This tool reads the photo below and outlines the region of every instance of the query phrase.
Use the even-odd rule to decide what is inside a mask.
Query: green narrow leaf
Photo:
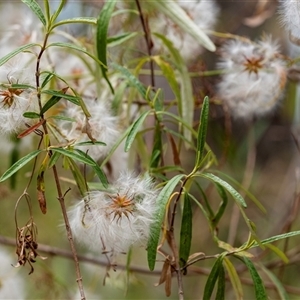
[[[158,168],[162,153],[162,133],[160,124],[157,122],[155,126],[154,137],[154,143],[151,155],[150,162],[150,168]]]
[[[135,138],[135,137],[139,130],[141,125],[142,125],[147,116],[151,113],[151,110],[148,110],[141,114],[137,120],[132,124],[128,135],[125,142],[125,146],[124,151],[127,152],[128,152]]]
[[[75,18],[65,19],[54,24],[53,24],[51,28],[54,29],[56,27],[67,24],[77,23],[81,23],[95,25],[97,24],[97,19],[93,17],[77,17]]]
[[[42,83],[41,86],[41,90],[45,89],[44,88],[51,80],[55,75],[54,73],[48,73],[46,77],[44,78]]]
[[[256,269],[254,265],[251,260],[246,257],[243,257],[243,260],[249,271],[253,281],[255,290],[256,300],[266,300],[268,299],[263,282]]]
[[[106,146],[106,143],[99,141],[94,141],[96,142],[90,141],[85,141],[87,142],[83,142],[75,143],[74,146],[88,146],[99,145]]]
[[[155,0],[157,1],[149,1],[149,4],[153,6],[160,12],[166,15],[179,26],[187,33],[191,35],[198,43],[206,48],[210,51],[214,51],[217,49],[213,43],[209,38],[202,30],[199,26],[197,26],[194,22],[187,14],[179,5],[176,1]]]
[[[107,47],[113,48],[112,47],[118,46],[130,39],[138,35],[138,32],[127,32],[129,33],[125,33],[117,35],[110,37],[107,38]]]
[[[4,173],[1,177],[0,180],[0,182],[4,181],[10,177],[24,166],[31,160],[35,157],[40,153],[43,151],[41,150],[36,150],[32,152],[23,157],[15,163],[6,171]]]
[[[180,89],[178,83],[176,79],[176,75],[173,69],[170,64],[163,60],[162,57],[158,56],[155,56],[152,58],[155,62],[160,68],[161,69],[164,76],[167,80],[174,94],[177,101],[181,102],[181,96]]]
[[[118,70],[121,74],[123,74],[126,79],[127,79],[129,84],[137,89],[140,94],[141,94],[143,98],[147,100],[147,90],[145,86],[139,81],[137,77],[136,77],[126,68],[115,63],[112,63],[111,65],[114,69]]]
[[[51,107],[56,103],[62,98],[74,104],[80,106],[79,101],[78,97],[77,97],[70,95],[64,93],[64,90],[68,88],[66,87],[61,91],[49,90],[45,90],[41,92],[44,94],[52,95],[53,96],[53,100],[49,99],[45,105],[44,104],[43,111],[49,110],[48,109]],[[50,100],[52,101],[48,104],[46,104],[50,101]],[[49,108],[48,107],[49,105]]]
[[[225,300],[225,280],[226,282],[225,275],[225,271],[223,265],[222,263],[219,269],[218,284],[216,299],[221,300]]]
[[[16,139],[18,140],[14,141],[14,146],[10,154],[10,166],[11,166],[18,161],[20,155],[19,146],[20,140]],[[15,172],[10,178],[10,187],[13,191],[16,187],[17,181],[17,175]]]
[[[88,155],[89,154],[79,149],[74,149],[76,152],[84,158],[86,158],[95,163],[92,166],[93,169],[99,179],[104,187],[105,188],[109,187],[108,186],[108,183],[107,178],[105,174],[100,167],[93,159],[92,157]]]
[[[267,244],[280,240],[284,239],[298,235],[300,235],[300,231],[295,231],[291,232],[278,235],[265,239],[261,241],[260,240],[260,244],[257,243],[253,244],[251,248],[259,246],[261,244]]]
[[[38,3],[34,0],[20,0],[25,4],[26,4],[39,19],[42,23],[45,27],[46,25],[46,20],[42,10]]]
[[[222,263],[224,256],[222,255],[220,255],[215,262],[207,279],[206,284],[204,289],[203,300],[210,300],[215,286],[217,280],[219,276],[220,270],[222,267]]]
[[[156,33],[154,35],[161,39],[164,44],[170,52],[176,64],[176,66],[179,72],[178,77],[178,81],[180,85],[180,98],[178,98],[178,107],[179,113],[181,117],[189,127],[193,128],[194,114],[194,101],[193,90],[188,68],[187,68],[186,64],[181,56],[179,51],[174,47],[173,43],[169,40],[163,35]],[[190,142],[192,142],[192,136],[191,131],[187,127],[183,127],[183,134],[186,139]],[[189,147],[189,143],[185,143],[186,147]],[[180,126],[182,126],[180,122]]]
[[[244,299],[243,291],[242,286],[239,275],[238,274],[236,271],[235,267],[233,265],[227,257],[224,257],[224,261],[223,259],[224,264],[229,276],[230,280],[231,283],[235,292],[236,299],[240,300]]]
[[[47,48],[54,47],[60,47],[69,49],[78,51],[83,53],[89,56],[90,57],[100,65],[104,65],[103,64],[98,58],[93,55],[88,51],[86,49],[70,43],[55,42],[48,45]]]
[[[157,210],[154,218],[155,220],[150,229],[150,237],[148,241],[147,251],[149,270],[153,271],[155,266],[156,260],[157,248],[159,240],[161,228],[162,223],[165,215],[166,205],[173,191],[179,182],[185,175],[179,174],[172,178],[165,186],[161,191],[157,198],[156,204],[157,206]]]
[[[103,75],[110,87],[112,92],[114,92],[113,88],[107,76],[107,40],[108,28],[109,22],[113,12],[115,5],[117,1],[116,0],[106,1],[101,11],[97,22],[96,43],[97,55],[99,59],[102,63],[101,68]]]
[[[202,173],[198,175],[209,180],[210,180],[216,184],[218,184],[223,187],[226,191],[228,191],[235,200],[246,209],[247,205],[245,201],[241,195],[229,184],[225,181],[218,177],[213,174],[209,173]]]
[[[64,7],[65,4],[67,0],[60,0],[60,3],[57,9],[51,17],[51,24],[54,23],[57,18],[61,12]]]
[[[192,210],[191,201],[188,193],[184,193],[184,205],[183,209],[181,225],[180,238],[180,246],[179,251],[180,267],[184,267],[188,259],[190,254],[192,235],[192,215],[193,217]]]
[[[49,169],[53,167],[55,165],[59,158],[61,154],[57,152],[54,152],[54,154],[53,152],[49,161],[48,166]]]
[[[202,158],[203,158],[204,150],[206,139],[208,123],[209,111],[209,98],[206,96],[204,99],[200,117],[200,121],[198,130],[197,145],[197,151],[195,167],[197,170],[199,166]]]
[[[284,287],[282,283],[274,273],[265,267],[261,264],[260,267],[263,271],[271,280],[274,284],[276,288],[281,300],[289,300],[290,298]]]
[[[42,108],[40,114],[42,115],[46,112],[53,106],[57,103],[64,97],[66,92],[67,92],[68,88],[67,86],[57,93],[62,94],[62,96],[58,96],[56,95],[51,97],[45,104]]]
[[[228,202],[228,198],[226,192],[223,187],[218,184],[216,184],[216,187],[219,194],[222,200],[222,201],[219,207],[218,211],[215,215],[212,220],[213,226],[213,228],[217,228],[216,227],[224,213],[226,207]]]
[[[87,192],[87,186],[84,178],[81,171],[75,161],[69,157],[65,158],[67,159],[68,163],[74,179],[79,190],[81,194],[81,196],[85,196]]]
[[[35,43],[31,43],[22,46],[14,50],[6,55],[0,59],[0,66],[2,66],[4,64],[12,58],[18,54],[26,50],[35,46],[37,46],[41,47],[41,45]]]
[[[63,155],[71,158],[75,160],[88,165],[93,166],[95,165],[95,162],[89,158],[82,156],[84,155],[78,154],[70,150],[65,149],[61,148],[52,148],[50,149],[54,152],[57,152]]]
[[[36,118],[40,118],[40,114],[39,114],[35,112],[26,112],[22,115],[26,118],[34,119]]]

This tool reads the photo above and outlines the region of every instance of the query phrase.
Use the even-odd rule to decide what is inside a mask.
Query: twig
[[[150,29],[148,23],[143,14],[139,0],[135,0],[139,13],[140,18],[144,33],[145,40],[146,42],[148,55],[150,59],[150,68],[151,80],[151,84],[154,89],[155,86],[154,68],[154,64],[152,59],[151,59],[153,44],[151,37]]]

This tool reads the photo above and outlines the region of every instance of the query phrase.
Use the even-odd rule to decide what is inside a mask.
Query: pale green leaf
[[[4,181],[10,177],[24,166],[30,161],[38,155],[38,154],[42,152],[42,150],[36,150],[32,152],[23,157],[16,162],[6,171],[4,173],[1,177],[0,180],[0,182]]]
[[[31,9],[33,13],[37,16],[44,26],[46,26],[46,20],[42,10],[39,4],[34,0],[20,0],[24,3]]]
[[[185,175],[179,174],[172,178],[165,186],[161,191],[157,198],[156,202],[157,210],[154,218],[155,220],[150,229],[150,237],[148,241],[147,251],[148,257],[148,263],[150,271],[154,270],[155,265],[156,261],[157,248],[159,240],[160,235],[161,227],[165,214],[166,209],[166,205],[175,188],[180,181]]]

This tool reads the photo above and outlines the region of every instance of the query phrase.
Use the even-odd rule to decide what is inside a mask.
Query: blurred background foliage
[[[299,139],[299,120],[295,113],[299,100],[296,96],[297,81],[289,81],[282,104],[272,115],[264,117],[251,124],[230,118],[223,109],[215,95],[214,86],[220,80],[218,76],[196,76],[201,72],[215,68],[219,50],[214,53],[205,52],[188,67],[190,71],[196,74],[192,81],[196,100],[195,120],[198,120],[203,96],[208,95],[211,99],[211,106],[207,142],[216,155],[219,161],[218,169],[241,183],[246,182],[248,188],[266,208],[268,213],[264,214],[248,200],[247,216],[257,225],[257,234],[261,239],[288,231],[299,229],[298,207],[300,198]],[[127,256],[121,257],[116,271],[110,270],[103,287],[103,282],[107,269],[94,262],[82,262],[83,277],[88,299],[162,299],[166,297],[163,285],[154,287],[158,280],[162,263],[157,263],[157,271],[147,273],[147,264],[144,249],[133,248],[131,256],[132,271],[127,271],[121,267],[126,265]],[[279,40],[284,54],[289,55],[292,47],[288,40],[286,32],[279,26],[276,1],[269,1],[265,9],[268,13],[266,19],[262,13],[255,19],[258,1],[226,1],[218,0],[221,11],[216,31],[245,36],[255,40],[264,33],[271,34]],[[74,278],[73,260],[56,255],[43,255],[49,257],[45,260],[37,260],[34,273],[29,276],[27,267],[15,269],[5,276],[21,276],[24,280],[24,299],[79,299]],[[38,236],[39,243],[68,250],[69,246],[66,238],[60,209],[56,197],[53,179],[49,176],[47,183],[48,214],[43,215],[37,204],[33,201],[33,212],[36,224],[39,229]],[[289,240],[281,241],[275,244],[286,253],[291,253],[291,261],[287,264],[283,264],[280,259],[270,251],[257,248],[253,251],[265,264],[269,264],[286,287],[291,299],[300,299],[299,279],[300,275],[299,236]],[[16,200],[22,192],[31,167],[28,165],[15,176],[16,186],[12,191],[8,182],[0,184],[0,235],[13,238],[15,234],[14,212]],[[203,251],[207,254],[214,254],[220,251],[212,239],[207,222],[194,205],[192,251]],[[239,222],[234,233],[235,211],[231,200],[219,225],[219,238],[226,241],[230,235],[233,246],[242,244],[247,238],[248,230],[243,222]],[[205,283],[213,262],[208,259],[195,264],[198,268],[195,272],[184,277],[185,295],[186,299],[201,299]],[[101,1],[92,2],[88,1],[69,1],[61,16],[63,18],[86,15],[97,17],[102,5]],[[253,285],[248,273],[240,271],[244,290],[244,299],[255,299]],[[69,25],[64,29],[80,38],[91,30],[80,25]],[[1,249],[10,253],[6,261],[1,261],[1,265],[15,264],[14,248],[7,245],[3,238]],[[0,163],[1,174],[9,167],[11,157],[6,151],[2,151]],[[28,206],[21,203],[17,212],[20,223],[26,223],[28,216]],[[172,94],[164,79],[156,76],[156,86],[163,88],[166,99],[171,98]],[[207,192],[214,208],[220,204],[216,193],[210,185],[206,184]],[[193,167],[189,150],[181,154],[183,164]],[[72,190],[65,199],[69,206],[79,198],[76,192]],[[270,299],[279,299],[274,287],[271,283],[266,285]],[[126,56],[118,57],[120,51],[109,53],[110,59],[127,60]],[[170,299],[177,299],[177,288],[174,280]],[[234,299],[234,293],[228,283],[226,299]],[[83,247],[78,245],[78,252],[82,255],[92,255]],[[24,5],[15,0],[14,7],[16,13]],[[217,48],[225,41],[221,38],[213,38]],[[140,78],[145,84],[149,83],[149,75],[141,75]],[[105,260],[99,253],[92,254],[105,265]],[[26,149],[20,147],[19,152],[20,157],[26,154]],[[35,196],[35,185],[28,190]],[[65,181],[63,188],[67,189],[70,185]],[[270,282],[265,275],[260,274],[266,282]],[[1,31],[6,30],[6,26],[2,22]],[[143,44],[142,36],[139,42]],[[240,264],[233,259],[233,263]]]

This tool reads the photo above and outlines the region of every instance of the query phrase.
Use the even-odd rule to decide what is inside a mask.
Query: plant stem
[[[58,194],[58,198],[61,208],[65,224],[67,235],[74,261],[77,279],[76,279],[81,297],[81,300],[85,300],[86,299],[84,291],[82,278],[78,258],[77,253],[72,235],[71,227],[70,226],[66,208],[64,199],[66,194],[67,193],[63,194],[56,166],[54,164],[53,168],[53,172],[56,185],[57,192]],[[35,75],[36,79],[37,96],[40,110],[42,110],[41,94],[40,85],[40,63],[43,53],[45,52],[48,39],[50,32],[46,33],[43,45],[37,58],[36,71]],[[45,121],[42,125],[43,126],[44,134],[48,136],[48,130],[46,122],[43,114],[41,114],[40,119]],[[47,154],[52,157],[52,151],[50,149]],[[46,146],[47,147],[51,146],[50,140]]]

